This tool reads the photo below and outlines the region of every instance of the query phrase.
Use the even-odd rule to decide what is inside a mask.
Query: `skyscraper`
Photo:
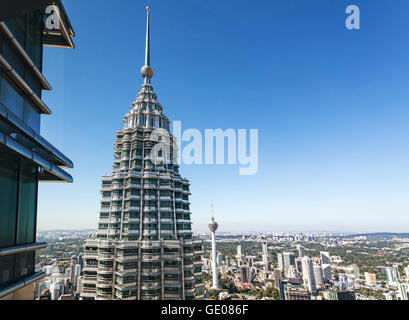
[[[322,269],[319,265],[315,265],[313,268],[314,272],[314,276],[315,280],[317,286],[322,286],[324,284],[323,273]]]
[[[243,246],[239,245],[237,247],[237,252],[236,257],[237,259],[241,259],[242,255],[242,247]]]
[[[212,242],[212,272],[213,286],[214,290],[219,288],[218,281],[218,260],[216,256],[216,248],[215,233],[219,225],[215,222],[213,212],[213,202],[211,206],[212,215],[211,220],[208,226],[211,232]]]
[[[283,258],[284,275],[288,277],[288,272],[290,268],[290,266],[294,266],[295,268],[295,257],[293,252],[283,252],[282,256]]]
[[[388,284],[394,284],[395,282],[394,275],[392,267],[386,267],[385,270]]]
[[[43,61],[43,46],[56,46],[73,49],[74,32],[63,6],[60,0],[52,1],[59,9],[59,15],[47,16],[44,6],[51,1],[19,1],[18,12],[13,12],[12,7],[17,8],[15,0],[1,0],[2,10],[1,15],[3,19],[0,24],[0,227],[0,299],[32,299],[34,282],[45,276],[44,272],[35,272],[35,251],[46,247],[46,243],[40,243],[36,241],[38,186],[39,182],[72,182],[72,177],[64,169],[73,167],[72,161],[50,143],[41,135],[40,126],[43,117],[51,114],[51,110],[42,99],[42,90],[52,90],[42,72],[45,61]],[[61,26],[51,34],[44,21],[50,17]]]
[[[268,246],[266,242],[263,242],[262,245],[262,260],[263,264],[267,264],[268,262]]]
[[[154,72],[150,63],[150,8],[147,9],[145,64],[140,71],[144,81],[135,101],[131,105],[130,111],[123,118],[123,129],[117,132],[114,147],[114,157],[112,173],[102,178],[102,196],[97,238],[90,238],[85,245],[84,257],[85,261],[83,287],[81,299],[131,299],[146,300],[175,299],[199,299],[203,297],[202,269],[201,257],[203,252],[202,242],[193,240],[191,226],[189,195],[189,181],[180,176],[175,154],[177,150],[175,139],[169,132],[169,120],[162,112],[163,108],[158,102],[151,83]]]
[[[277,268],[282,271],[284,271],[284,265],[283,254],[281,253],[277,253]]]
[[[312,260],[307,256],[302,257],[302,267],[303,279],[304,285],[308,287],[309,292],[313,294],[316,294],[316,284]]]
[[[299,255],[300,258],[304,257],[306,253],[305,248],[300,245],[297,245],[297,247]]]
[[[324,280],[328,282],[330,282],[332,279],[331,265],[329,264],[331,263],[330,256],[328,252],[321,251],[320,253],[321,265],[323,273]]]

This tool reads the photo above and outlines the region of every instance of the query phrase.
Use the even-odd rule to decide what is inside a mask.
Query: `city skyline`
[[[182,166],[181,170],[192,182],[193,231],[202,232],[207,229],[209,201],[213,198],[218,209],[218,221],[221,225],[220,232],[233,230],[250,231],[328,230],[369,232],[382,231],[402,232],[407,230],[407,196],[409,168],[405,162],[409,149],[406,140],[408,114],[404,104],[408,97],[404,89],[408,85],[407,56],[409,45],[402,41],[407,24],[403,13],[408,7],[407,3],[398,0],[383,16],[382,1],[356,1],[365,17],[360,31],[349,31],[344,27],[346,0],[332,5],[320,0],[307,4],[297,1],[275,3],[259,2],[259,6],[241,3],[232,8],[226,3],[211,7],[204,4],[179,1],[171,4],[159,0],[153,7],[156,13],[151,25],[158,35],[154,40],[153,67],[161,71],[154,75],[157,90],[170,118],[178,120],[202,131],[206,128],[259,128],[259,173],[250,177],[238,176],[237,167],[221,166]],[[53,119],[42,119],[42,133],[74,160],[75,168],[69,172],[74,178],[73,185],[39,185],[38,229],[43,230],[61,228],[95,228],[98,215],[99,177],[107,172],[112,160],[112,133],[116,130],[139,84],[138,65],[144,44],[140,39],[140,24],[145,3],[123,2],[119,7],[113,2],[101,3],[72,1],[65,6],[78,32],[76,40],[77,50],[68,52],[44,50],[48,62],[43,73],[56,86],[52,94],[44,93],[44,101],[53,107]],[[111,28],[102,33],[104,18],[114,22]],[[248,18],[248,10],[254,14]]]

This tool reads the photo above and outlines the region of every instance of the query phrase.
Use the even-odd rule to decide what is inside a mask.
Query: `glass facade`
[[[0,223],[0,248],[33,243],[35,240],[35,228],[37,201],[37,188],[38,184],[37,177],[37,167],[33,166],[29,161],[18,157],[4,147],[0,146],[0,191],[0,204],[1,208]]]
[[[5,147],[0,146],[0,241],[0,248],[6,248],[21,245],[35,243],[36,223],[37,191],[37,167],[31,165],[29,161],[19,157]],[[29,252],[0,257],[0,289],[24,277],[34,273],[34,252]]]
[[[7,26],[21,46],[24,49],[35,65],[41,72],[42,68],[42,44],[43,22],[43,16],[42,11],[39,10],[28,13],[26,16],[15,17],[6,21]]]

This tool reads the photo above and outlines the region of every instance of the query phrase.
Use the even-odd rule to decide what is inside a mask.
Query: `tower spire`
[[[214,213],[213,200],[211,203],[211,212],[212,218],[211,218],[213,222],[214,220]]]
[[[146,40],[145,57],[145,66],[150,66],[150,24],[149,19],[150,7],[146,7],[147,13],[147,17],[146,36]]]
[[[141,72],[142,77],[145,78],[145,82],[150,82],[150,80],[153,76],[153,70],[150,65],[150,11],[150,7],[146,7],[147,13],[146,35],[145,54],[145,65],[142,67]]]

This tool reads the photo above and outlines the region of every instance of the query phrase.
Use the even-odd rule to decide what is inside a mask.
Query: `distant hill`
[[[364,236],[369,240],[389,240],[395,237],[402,238],[409,238],[409,233],[389,233],[385,232],[383,233],[369,233],[353,234],[344,236],[341,238],[353,238],[359,236]]]

